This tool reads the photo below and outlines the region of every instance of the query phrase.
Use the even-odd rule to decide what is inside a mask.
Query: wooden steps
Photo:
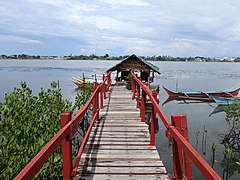
[[[97,180],[114,179],[120,180],[131,179],[169,179],[165,168],[160,158],[155,146],[149,146],[150,134],[149,136],[148,125],[143,122],[140,122],[139,111],[136,107],[136,101],[132,99],[132,94],[123,86],[112,86],[104,105],[105,106],[100,112],[100,118],[93,127],[81,158],[78,169],[78,174],[75,179]]]

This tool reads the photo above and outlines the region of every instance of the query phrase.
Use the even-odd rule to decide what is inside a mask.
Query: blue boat
[[[240,97],[232,98],[217,97],[212,97],[213,100],[219,105],[227,105],[231,104],[235,101],[238,100],[236,101],[240,102]]]

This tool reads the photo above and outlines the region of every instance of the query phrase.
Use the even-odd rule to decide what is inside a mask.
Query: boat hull
[[[235,101],[236,101],[240,102],[240,98],[230,98],[216,97],[212,97],[215,102],[219,105],[227,105],[231,104]]]
[[[164,87],[163,87],[166,92],[167,92],[170,97],[179,97],[186,98],[190,97],[203,98],[220,97],[232,97],[237,96],[240,90],[240,88],[237,89],[233,91],[219,92],[199,92],[201,91],[197,92],[173,92],[168,89]]]

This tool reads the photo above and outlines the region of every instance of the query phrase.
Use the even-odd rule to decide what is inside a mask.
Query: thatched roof
[[[119,63],[107,70],[108,71],[114,71],[118,70],[120,71],[125,70],[129,70],[133,68],[136,69],[141,70],[145,70],[143,71],[149,72],[151,70],[160,74],[159,69],[158,67],[154,65],[149,62],[142,59],[133,54]]]

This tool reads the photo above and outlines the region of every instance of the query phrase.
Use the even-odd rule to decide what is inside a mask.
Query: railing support
[[[104,107],[103,100],[103,86],[100,90],[100,108],[102,109]]]
[[[97,110],[99,106],[99,100],[98,91],[95,95],[93,102],[93,106],[92,117],[94,117],[95,113],[98,113],[97,116],[97,120],[99,118],[99,114],[98,111]],[[94,82],[94,91],[97,89],[98,85],[98,83],[96,82]]]
[[[106,85],[107,84],[103,83],[103,90],[104,95],[104,99],[106,99]],[[105,79],[105,75],[103,73],[103,82],[104,82]]]
[[[108,82],[107,88],[107,90],[108,92],[111,85],[111,73],[110,73],[107,78],[107,84]]]
[[[151,119],[150,130],[150,134],[151,132],[150,137],[150,144],[148,145],[152,146],[155,146],[155,135],[156,119],[156,110],[154,106],[152,105]],[[158,93],[156,92],[152,92],[152,95],[155,100],[157,100],[157,97]]]
[[[71,178],[72,164],[72,133],[69,133],[68,136],[66,136],[62,143],[62,152],[63,170],[63,179],[65,180],[69,180],[73,178]],[[65,112],[60,114],[60,125],[62,129],[71,119],[72,113],[69,111]]]
[[[187,123],[187,119],[186,114],[180,114],[176,115],[172,115],[172,122],[173,124],[186,140],[188,141],[188,134]],[[190,157],[186,154],[186,152],[183,153],[184,158],[185,174],[186,178],[189,180],[193,179],[192,178],[192,172],[191,161]],[[182,148],[181,150],[181,155],[182,153]]]
[[[132,77],[132,90],[133,94],[132,99],[135,99],[136,93],[136,83],[134,79]]]
[[[145,121],[146,107],[146,93],[143,89],[142,91],[141,104],[141,108],[140,112],[141,122],[144,122]],[[146,81],[145,83],[144,81],[144,85],[147,85]]]
[[[139,108],[140,106],[140,85],[138,84],[136,84],[137,88],[137,102],[136,107]]]
[[[182,159],[182,148],[174,139],[173,142],[173,163],[174,175],[178,177],[176,178],[179,179],[183,178],[183,174]],[[171,118],[173,127],[174,125],[178,131],[182,134],[184,138],[188,141],[188,137],[187,122],[186,114],[179,114],[175,115],[172,115]],[[191,161],[190,159],[184,151],[184,158],[185,172],[186,178],[191,180],[192,178],[192,172]]]

